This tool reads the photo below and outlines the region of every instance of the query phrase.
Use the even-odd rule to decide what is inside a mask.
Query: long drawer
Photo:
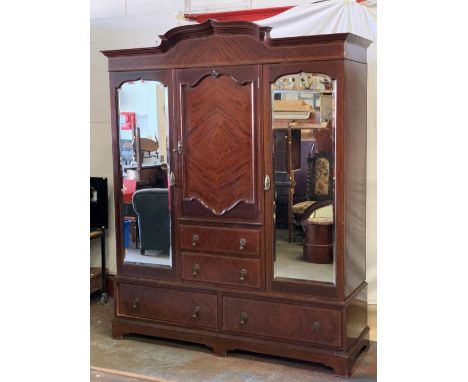
[[[182,275],[183,279],[191,281],[196,281],[257,288],[261,287],[260,268],[260,260],[254,259],[211,255],[195,254],[190,254],[186,253],[182,255]]]
[[[230,297],[223,297],[223,330],[272,337],[282,339],[322,344],[333,346],[341,346],[342,342],[341,325],[341,311],[323,308],[317,308],[281,303],[277,303]]]
[[[217,311],[217,296],[213,294],[207,294],[195,292],[189,292],[155,287],[151,287],[120,283],[119,286],[119,314],[152,319],[200,326],[214,328],[218,328]]]
[[[254,256],[258,256],[260,251],[260,231],[253,229],[223,228],[219,227],[192,226],[180,225],[181,248],[184,250],[194,251],[215,252],[231,254],[238,254]]]

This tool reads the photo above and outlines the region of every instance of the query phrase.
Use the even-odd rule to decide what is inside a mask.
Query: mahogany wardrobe
[[[247,22],[217,22],[209,20],[202,24],[177,27],[167,32],[156,47],[103,51],[108,60],[111,99],[117,272],[114,291],[115,313],[112,328],[113,338],[122,339],[125,334],[134,333],[205,344],[219,357],[236,349],[322,363],[334,369],[335,375],[350,376],[357,353],[368,347],[366,261],[366,91],[367,85],[366,50],[371,41],[349,33],[270,39],[270,28]]]

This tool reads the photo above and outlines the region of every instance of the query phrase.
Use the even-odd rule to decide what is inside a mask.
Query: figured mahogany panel
[[[255,70],[247,68],[246,75],[241,79],[230,71],[225,69],[220,72],[216,70],[193,77],[191,81],[181,84],[182,110],[182,138],[183,154],[182,167],[182,201],[185,216],[195,216],[218,217],[228,215],[232,217],[255,218],[258,213],[258,193],[256,189],[258,180],[256,145],[258,138],[256,132],[255,102],[256,102],[254,82],[258,81]]]
[[[198,251],[206,251],[220,253],[245,255],[248,256],[260,256],[260,230],[246,229],[239,229],[214,227],[194,226],[190,226],[180,225],[180,237],[181,247],[183,250]]]
[[[225,285],[230,285],[259,288],[261,284],[260,264],[260,260],[252,259],[196,254],[182,254],[182,276],[185,280],[224,284]]]
[[[366,63],[366,48],[372,42],[364,38],[348,33],[278,38],[269,38],[269,32],[271,28],[259,26],[253,23],[239,21],[233,22],[218,22],[209,20],[202,24],[190,25],[177,27],[160,36],[161,44],[155,47],[103,51],[109,59],[109,71],[165,69],[172,68],[189,68],[228,65],[248,65],[264,63],[281,63],[287,61],[308,61],[342,59],[348,59]]]
[[[239,332],[297,341],[317,343],[334,346],[341,346],[342,342],[341,327],[341,312],[337,310],[317,308],[295,305],[229,297],[223,297],[223,330]]]
[[[217,314],[217,295],[206,294],[159,288],[126,284],[121,283],[119,286],[119,313],[124,315],[148,318],[153,319],[213,328],[218,327]]]

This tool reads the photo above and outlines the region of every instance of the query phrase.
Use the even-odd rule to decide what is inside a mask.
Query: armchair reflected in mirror
[[[139,250],[141,255],[145,255],[157,257],[160,264],[168,260],[170,252],[170,223],[168,203],[168,189],[150,188],[152,189],[144,189],[136,191],[133,196],[133,207],[137,215],[139,231]]]
[[[170,211],[167,176],[170,159],[167,152],[168,125],[167,112],[167,88],[157,81],[146,80],[124,82],[118,90],[120,125],[120,151],[122,186],[122,196],[121,201],[123,246],[125,255],[124,262],[128,263],[165,266],[172,266],[170,219]]]

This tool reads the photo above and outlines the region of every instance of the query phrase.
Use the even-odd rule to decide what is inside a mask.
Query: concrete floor
[[[228,357],[215,357],[210,349],[200,345],[135,335],[125,336],[123,341],[113,340],[111,336],[111,321],[113,317],[113,299],[106,304],[100,304],[98,296],[91,299],[91,366],[125,373],[134,377],[115,378],[112,380],[135,381],[138,375],[149,377],[153,380],[161,380],[192,382],[235,382],[246,381],[250,382],[301,381],[316,382],[343,381],[343,378],[333,377],[333,371],[323,365],[237,351],[228,353]],[[349,380],[355,382],[376,381],[376,343],[372,341],[369,351],[361,354],[357,361],[353,375]],[[91,381],[102,381],[105,374],[91,371]],[[113,376],[106,375],[107,379]]]
[[[330,264],[318,264],[305,262],[303,258],[303,238],[297,238],[292,242],[288,242],[288,230],[276,228],[276,260],[274,264],[274,276],[288,278],[303,280],[311,280],[324,282],[335,283],[335,267],[334,263]]]

